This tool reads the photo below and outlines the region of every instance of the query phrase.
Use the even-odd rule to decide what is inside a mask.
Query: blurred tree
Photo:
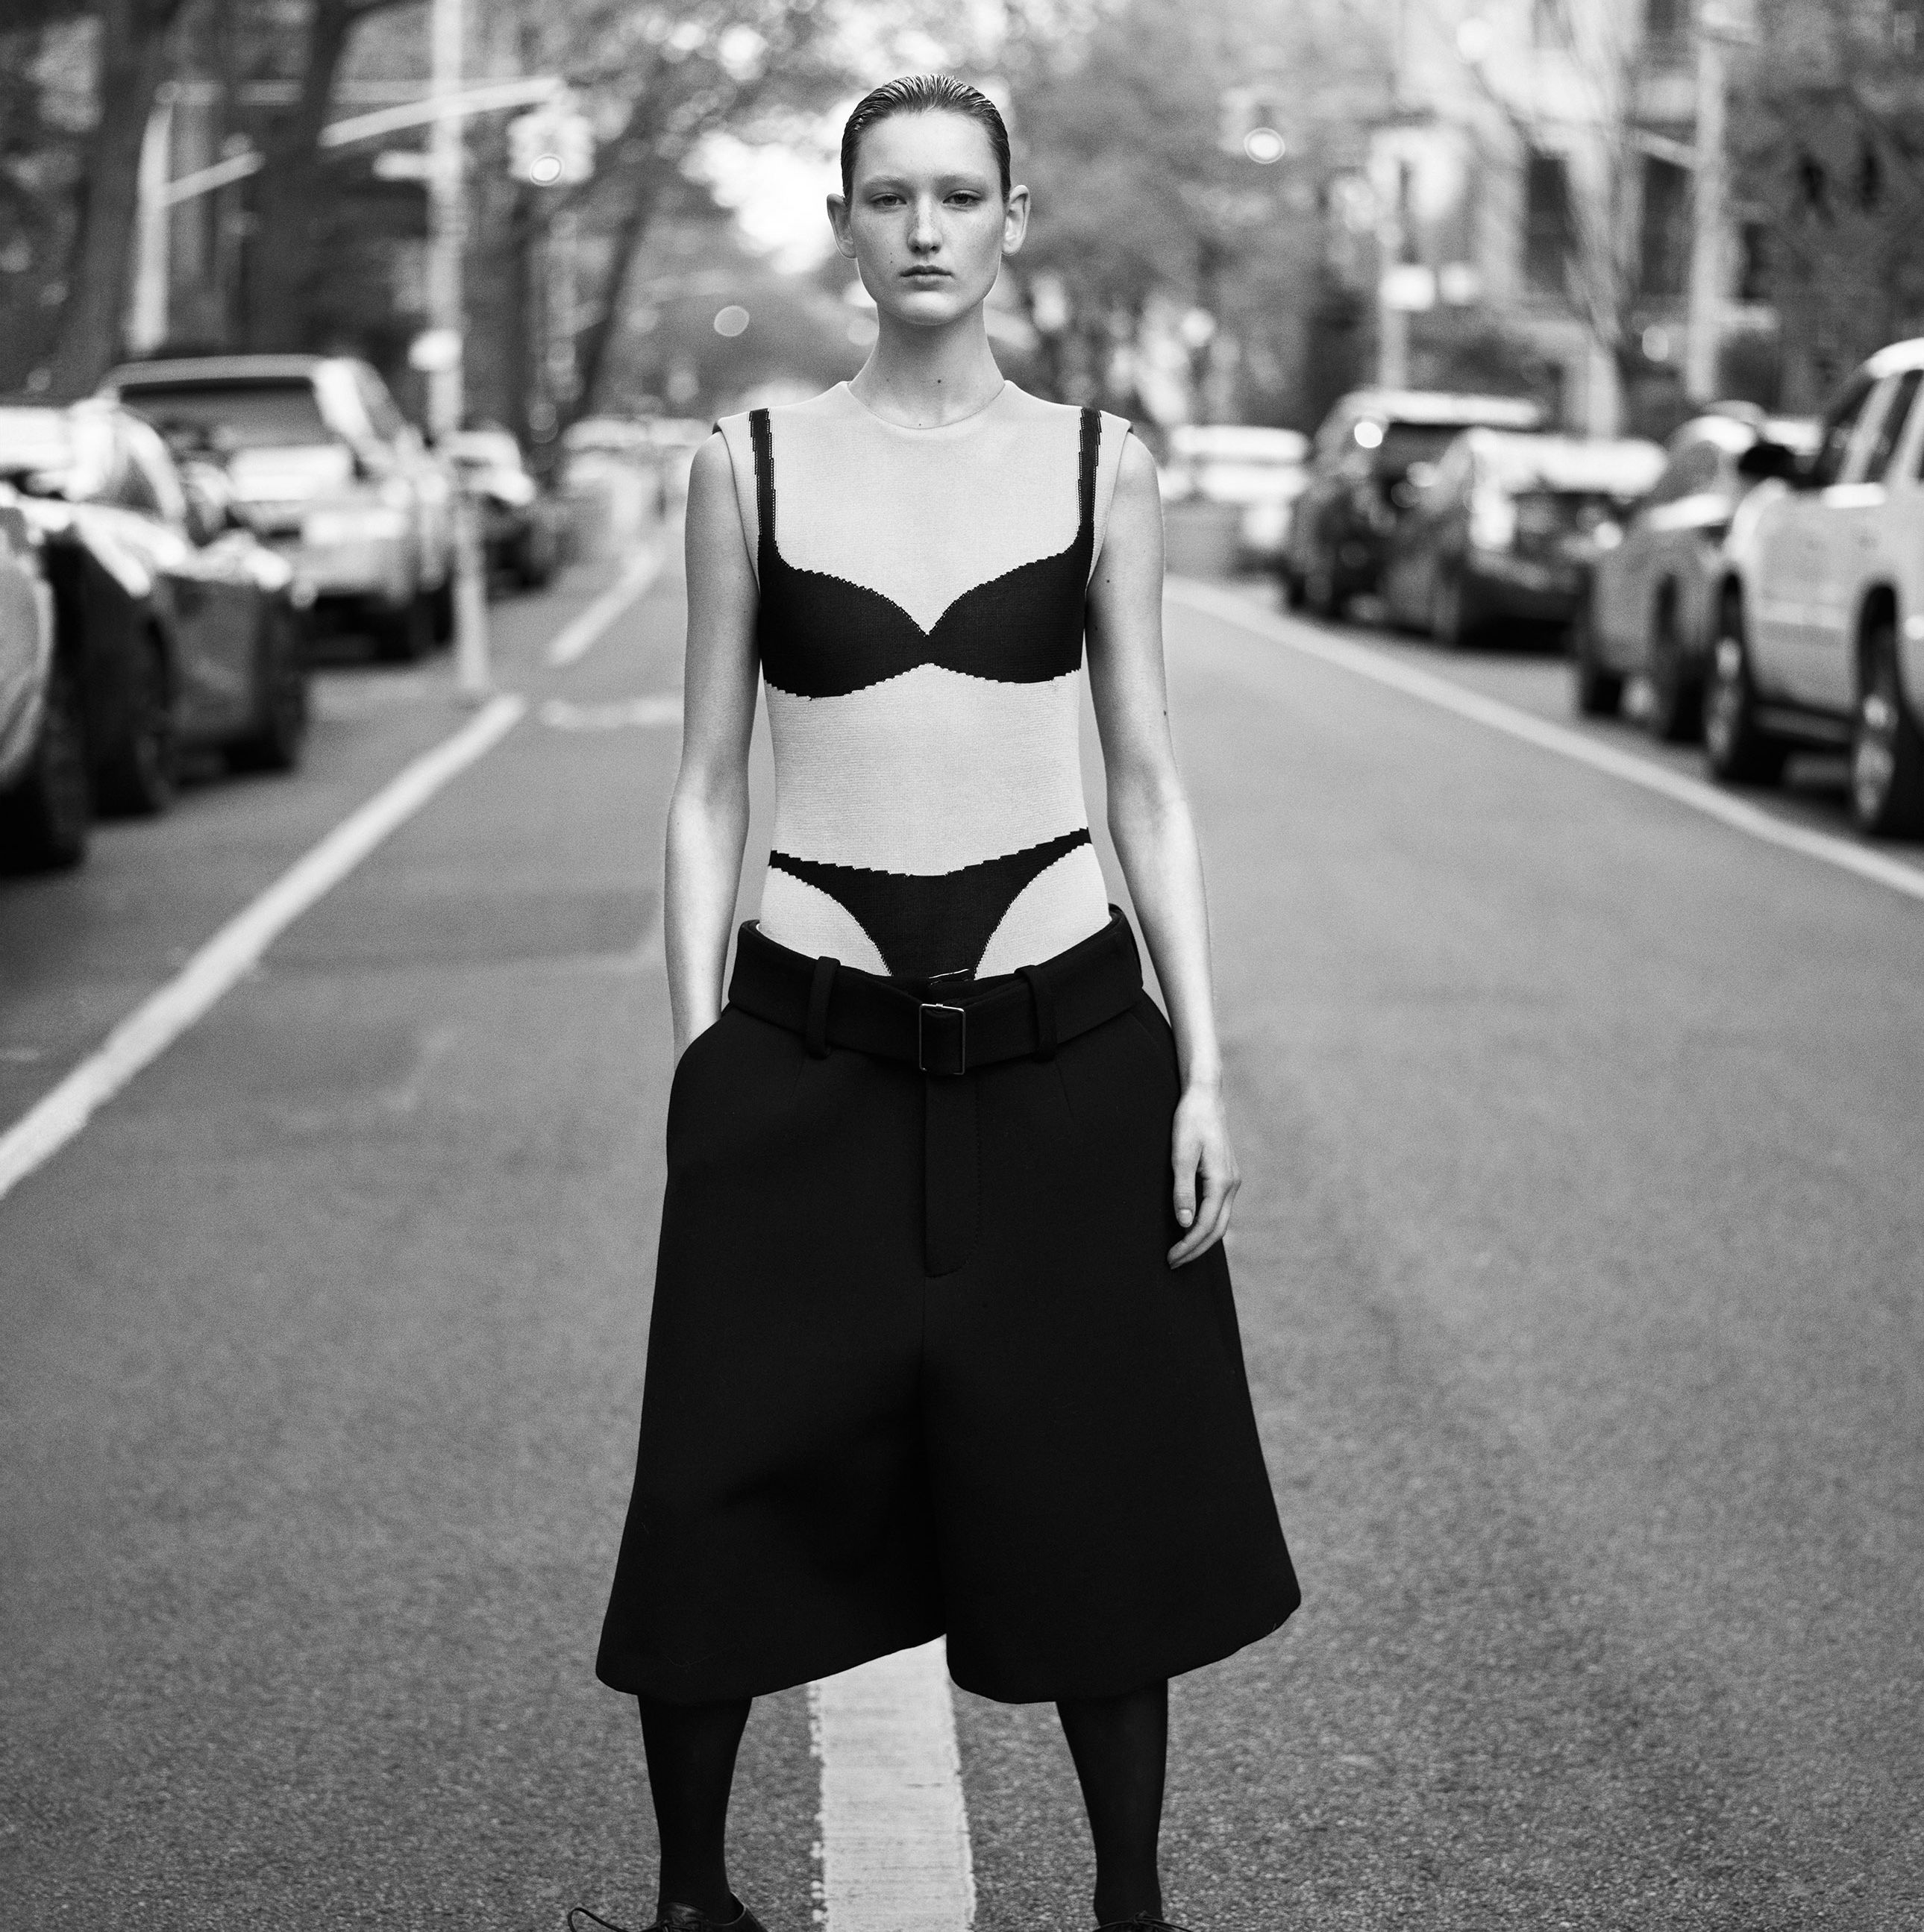
[[[1010,77],[1020,169],[1037,197],[1029,242],[1012,268],[1041,339],[1041,380],[1061,397],[1105,400],[1127,414],[1166,420],[1180,413],[1314,424],[1326,402],[1316,352],[1347,382],[1356,316],[1325,264],[1324,200],[1340,155],[1335,124],[1355,112],[1344,79],[1360,54],[1366,64],[1376,50],[1346,8],[1307,0],[1284,10],[1241,0],[1124,0],[1076,22],[1039,4],[1014,12],[1003,62]],[[1242,145],[1250,128],[1275,120],[1286,158],[1266,166]]]
[[[251,347],[287,351],[312,347],[316,287],[326,272],[338,208],[338,179],[329,176],[319,143],[323,129],[336,116],[333,103],[337,80],[359,32],[373,16],[419,0],[311,0],[293,66],[298,91],[293,107],[267,122],[262,148],[265,164],[253,193],[257,232],[273,237],[272,245],[254,251],[248,333]]]
[[[61,310],[66,298],[84,162],[95,116],[93,22],[83,18],[17,24],[11,10],[0,32],[0,393],[48,381]]]
[[[572,214],[581,236],[572,394],[554,398],[563,425],[600,406],[604,370],[628,302],[638,255],[656,213],[673,200],[701,140],[720,128],[751,129],[758,116],[823,104],[848,86],[850,73],[833,31],[843,23],[827,0],[580,0],[536,20],[530,54],[548,70],[562,72],[590,106],[598,130],[595,176],[577,190],[548,190],[547,212]]]
[[[78,183],[79,202],[52,366],[51,388],[58,394],[79,394],[89,389],[118,353],[128,290],[137,210],[137,183],[141,148],[151,110],[166,73],[168,41],[185,0],[12,0],[6,20],[9,27],[32,30],[86,14],[97,21],[95,118]]]
[[[1805,0],[1760,0],[1757,45],[1742,66],[1732,116],[1733,188],[1748,215],[1743,293],[1775,308],[1778,330],[1778,394],[1768,399],[1792,410],[1814,410],[1832,386],[1866,355],[1889,340],[1924,333],[1924,262],[1915,244],[1924,223],[1924,8],[1904,0],[1881,8],[1813,7]]]

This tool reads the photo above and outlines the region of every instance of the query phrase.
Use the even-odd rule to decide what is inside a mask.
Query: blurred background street
[[[630,1474],[647,1328],[670,1048],[660,934],[661,820],[677,758],[686,464],[716,414],[810,394],[859,368],[876,325],[821,216],[842,116],[875,80],[941,65],[1004,103],[1038,218],[991,302],[998,357],[1024,387],[1128,416],[1163,474],[1172,716],[1204,838],[1244,1190],[1230,1248],[1258,1415],[1306,1601],[1281,1636],[1178,1684],[1165,1873],[1171,1916],[1187,1927],[1908,1928],[1924,1922],[1924,1504],[1920,922],[1924,918],[1924,30],[1912,0],[1380,0],[929,8],[839,1],[477,7],[451,0],[17,0],[0,17],[0,1918],[7,1925],[557,1927],[573,1901],[647,1924],[655,1853],[636,1723],[590,1668]],[[1087,1923],[1085,1827],[1054,1714],[954,1694],[960,1784],[983,1932]],[[758,1706],[737,1785],[734,1883],[773,1931],[864,1928],[824,1853],[808,1690]],[[761,724],[743,916],[755,908],[773,796]],[[1084,757],[1097,842],[1120,902],[1092,722]]]

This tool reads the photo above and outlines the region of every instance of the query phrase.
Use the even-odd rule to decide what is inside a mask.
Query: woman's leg
[[[752,1702],[749,1698],[681,1706],[643,1696],[638,1698],[661,1847],[657,1918],[665,1918],[669,1903],[691,1906],[723,1924],[737,1916],[737,1906],[727,1880],[725,1845],[727,1816],[736,1756]]]
[[[1157,1860],[1167,1744],[1168,1682],[1161,1681],[1116,1696],[1060,1700],[1057,1708],[1081,1784],[1097,1858],[1094,1907],[1099,1924],[1142,1915],[1159,1918],[1163,1910]]]

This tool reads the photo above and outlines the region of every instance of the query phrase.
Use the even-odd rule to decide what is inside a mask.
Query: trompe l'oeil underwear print
[[[833,896],[869,934],[891,974],[920,979],[974,970],[995,932],[1022,891],[1051,865],[1091,840],[1086,827],[1028,848],[942,874],[915,875],[823,863],[771,852],[769,866]]]
[[[1076,674],[1082,664],[1086,588],[1094,552],[1095,484],[1102,427],[1098,412],[1081,412],[1076,535],[1064,550],[1024,563],[962,591],[926,631],[899,603],[876,589],[830,573],[793,566],[781,554],[777,530],[773,424],[766,410],[752,412],[748,422],[755,461],[760,598],[755,633],[763,674],[771,688],[803,700],[845,700],[926,666],[1000,685],[1036,687]],[[771,853],[770,867],[829,896],[867,934],[890,974],[920,978],[976,970],[994,934],[1021,894],[1054,863],[1091,842],[1085,825],[952,870],[923,874],[836,862],[825,856]]]

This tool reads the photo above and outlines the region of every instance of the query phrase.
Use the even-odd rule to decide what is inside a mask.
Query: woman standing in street
[[[666,945],[678,1060],[669,1101],[668,1178],[635,1487],[596,1666],[604,1682],[638,1696],[661,1843],[659,1924],[756,1932],[724,1868],[728,1791],[751,1700],[944,1635],[953,1681],[992,1700],[1057,1703],[1095,1840],[1094,1918],[1106,1927],[1163,1925],[1157,1859],[1170,1676],[1216,1660],[1277,1628],[1299,1600],[1256,1436],[1222,1241],[1238,1180],[1223,1113],[1201,862],[1169,738],[1160,638],[1162,538],[1154,464],[1120,418],[1033,399],[1003,379],[989,347],[983,303],[1029,216],[995,107],[956,80],[917,76],[870,94],[848,120],[830,219],[878,308],[880,338],[860,374],[808,403],[726,419],[695,461],[688,502],[686,728],[667,836]],[[1129,924],[1108,903],[1083,805],[1077,733],[1085,628],[1115,842],[1170,1015],[1147,997]],[[776,829],[759,919],[742,928],[725,1007],[722,986],[749,816],[746,766],[758,673],[765,682],[776,766]]]

